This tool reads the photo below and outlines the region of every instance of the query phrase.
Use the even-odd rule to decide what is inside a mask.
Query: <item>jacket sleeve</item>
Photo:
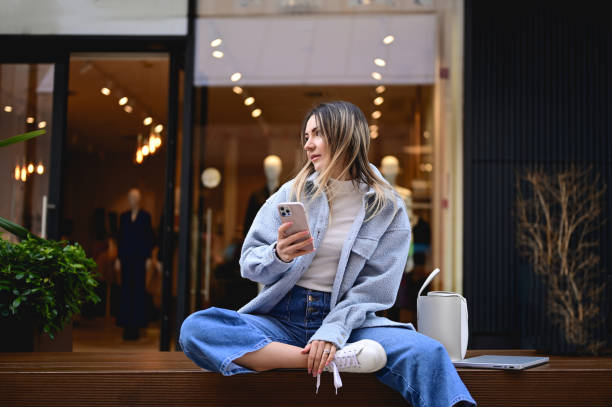
[[[365,321],[367,313],[389,309],[395,302],[409,251],[411,232],[408,217],[405,209],[402,205],[395,215],[393,220],[378,242],[377,246],[359,274],[354,284],[327,315],[324,319],[321,326],[308,341],[322,340],[334,343],[338,349],[342,348],[346,343],[353,329],[360,327]]]
[[[286,201],[286,196],[287,184],[270,197],[258,211],[248,232],[242,247],[240,261],[240,269],[242,277],[247,278],[253,281],[267,285],[272,284],[276,281],[295,264],[295,259],[288,263],[279,259],[275,253],[275,247],[278,233],[278,229],[281,223],[277,210],[278,203]]]

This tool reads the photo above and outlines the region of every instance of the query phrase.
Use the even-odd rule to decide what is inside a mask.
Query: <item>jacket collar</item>
[[[359,186],[360,189],[368,187],[365,192],[365,196],[370,196],[375,194],[374,189],[370,186],[365,184],[364,182],[360,181]],[[320,172],[315,171],[309,175],[306,180],[307,188],[309,187],[308,183],[314,184]],[[382,175],[376,166],[371,163],[367,163],[370,167],[378,176],[381,179],[388,184],[388,182]]]

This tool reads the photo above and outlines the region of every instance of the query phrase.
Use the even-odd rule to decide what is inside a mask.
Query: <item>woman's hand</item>
[[[303,354],[308,353],[308,374],[312,373],[313,377],[315,377],[322,372],[325,366],[334,359],[336,351],[336,346],[330,342],[315,340],[305,346],[305,348],[300,352]]]
[[[278,236],[276,246],[276,252],[278,257],[283,261],[288,263],[295,258],[312,252],[315,250],[308,251],[302,249],[313,242],[313,238],[309,237],[303,241],[299,240],[309,236],[309,232],[306,230],[292,234],[293,235],[286,236],[287,231],[293,222],[288,222],[281,225],[278,230]]]

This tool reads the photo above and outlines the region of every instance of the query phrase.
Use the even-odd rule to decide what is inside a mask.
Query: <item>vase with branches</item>
[[[601,181],[599,174],[593,175],[592,167],[582,168],[572,164],[568,169],[552,174],[541,168],[528,171],[517,177],[516,192],[516,242],[520,253],[529,263],[535,273],[542,278],[546,288],[546,312],[553,326],[558,328],[567,344],[579,354],[598,354],[606,343],[594,333],[603,322],[601,317],[603,297],[605,293],[605,271],[600,263],[598,231],[605,222],[602,216],[602,201],[606,188]]]

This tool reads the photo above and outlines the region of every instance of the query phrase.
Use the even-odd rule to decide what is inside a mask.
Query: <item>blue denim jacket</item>
[[[394,304],[408,255],[411,233],[407,211],[403,200],[396,192],[393,196],[395,205],[391,201],[373,218],[366,222],[366,201],[373,198],[374,190],[362,183],[365,192],[362,205],[343,246],[331,294],[330,309],[321,326],[308,341],[321,340],[332,342],[340,349],[344,346],[353,329],[364,327],[397,326],[414,329],[413,324],[397,322],[375,315],[376,311],[386,310]],[[293,179],[280,187],[276,193],[269,197],[257,214],[243,244],[240,262],[242,276],[265,285],[263,290],[252,300],[237,311],[243,313],[267,313],[287,294],[308,268],[316,252],[301,256],[288,263],[281,261],[274,252],[278,229],[281,223],[277,208],[278,203],[289,201]],[[325,194],[320,194],[317,198],[304,202],[315,248],[321,244],[328,225],[329,206]],[[310,189],[318,173],[314,173],[307,179],[306,190]],[[380,176],[376,167],[370,164],[371,168]]]

